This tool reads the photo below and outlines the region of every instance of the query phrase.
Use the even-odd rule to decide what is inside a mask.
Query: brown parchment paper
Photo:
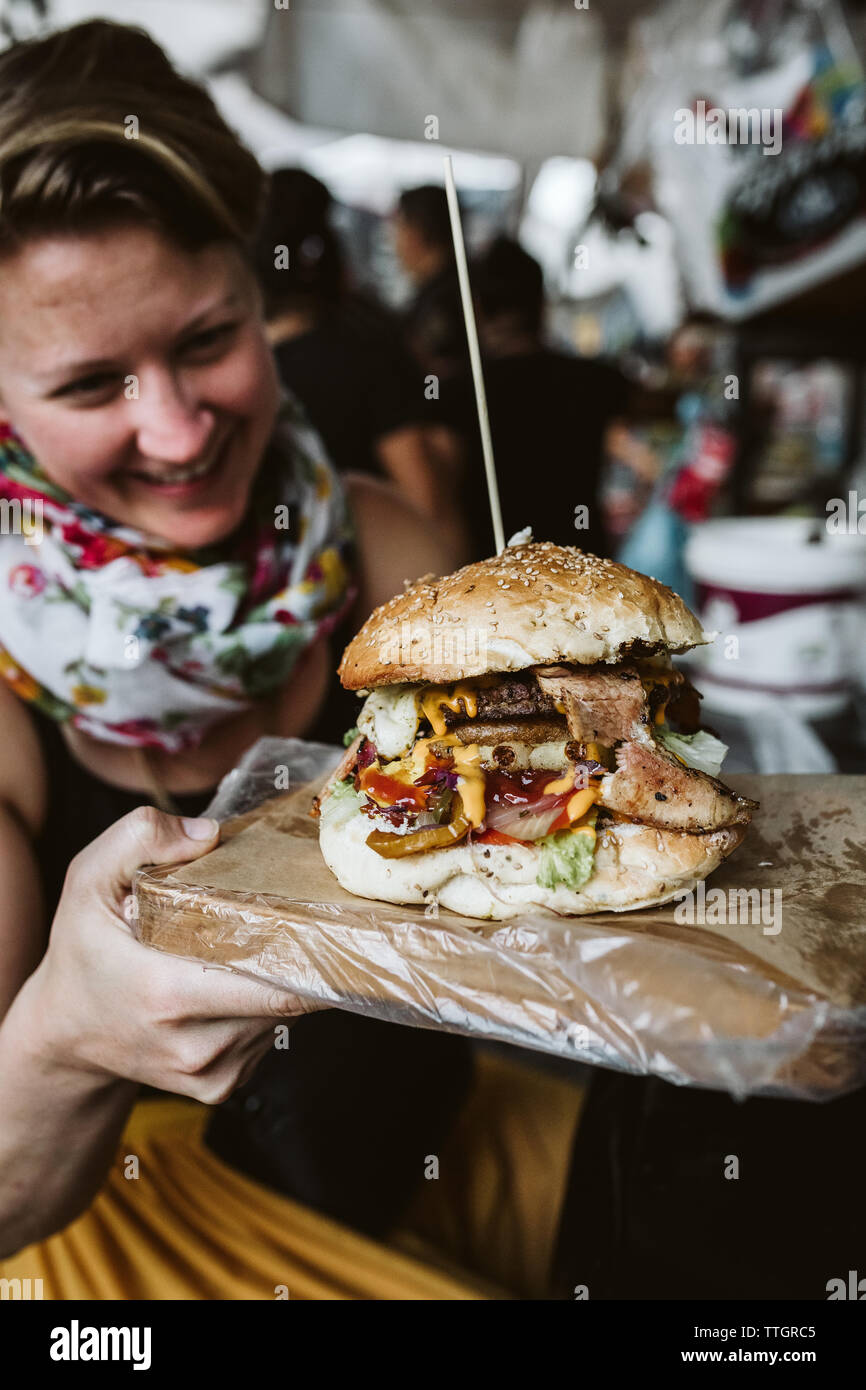
[[[210,811],[223,821],[222,843],[193,864],[140,871],[134,888],[136,934],[151,947],[237,971],[296,993],[377,1018],[508,1041],[584,1061],[733,1093],[828,1099],[866,1082],[866,777],[798,775],[733,777],[730,783],[762,805],[742,845],[694,896],[695,922],[681,921],[688,904],[564,919],[537,910],[509,922],[493,923],[357,898],[340,887],[320,856],[317,823],[308,816],[311,798],[343,751],[298,740],[263,739],[224,781]],[[730,890],[757,890],[748,901]],[[274,795],[275,782],[291,790]]]

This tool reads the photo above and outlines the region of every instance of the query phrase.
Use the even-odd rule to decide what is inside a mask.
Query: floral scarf
[[[0,674],[16,693],[59,721],[67,721],[103,742],[176,751],[197,745],[209,727],[283,685],[306,648],[338,623],[356,594],[347,569],[353,537],[344,495],[315,432],[309,427],[296,401],[284,392],[273,433],[255,483],[246,520],[227,546],[186,554],[75,502],[47,478],[15,430],[0,425]]]

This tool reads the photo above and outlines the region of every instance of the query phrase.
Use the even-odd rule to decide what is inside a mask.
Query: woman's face
[[[257,287],[236,248],[217,242],[197,252],[182,252],[151,228],[129,225],[83,235],[39,238],[0,262],[0,419],[14,426],[48,477],[80,502],[120,522],[191,550],[227,537],[243,518],[252,484],[275,419],[279,391],[274,361],[264,335]]]

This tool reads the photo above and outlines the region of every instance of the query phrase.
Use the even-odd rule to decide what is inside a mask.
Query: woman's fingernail
[[[182,822],[185,834],[190,838],[197,840],[207,840],[215,837],[218,832],[219,826],[218,822],[211,818],[202,817],[198,818],[183,818]]]

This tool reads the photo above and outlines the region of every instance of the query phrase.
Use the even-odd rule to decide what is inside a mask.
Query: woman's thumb
[[[137,869],[147,865],[169,865],[198,858],[215,846],[219,836],[219,822],[208,818],[183,818],[171,815],[148,806],[142,806],[123,817],[96,839],[74,859],[69,871],[78,886],[98,888],[118,895],[127,892]]]

